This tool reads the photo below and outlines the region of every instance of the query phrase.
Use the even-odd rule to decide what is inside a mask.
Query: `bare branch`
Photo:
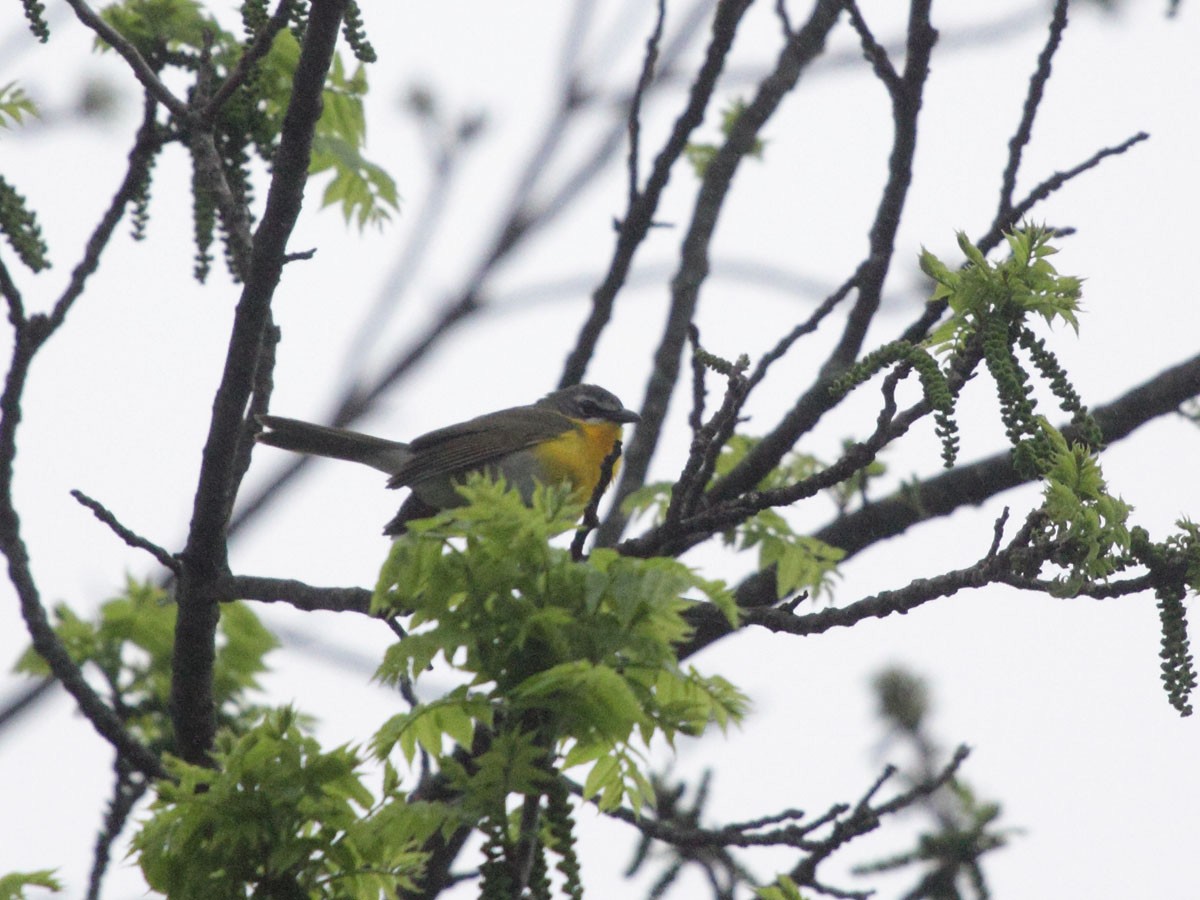
[[[916,128],[930,57],[937,35],[928,20],[929,2],[916,2],[911,6],[906,64],[901,88],[890,89],[895,127],[888,179],[869,235],[869,254],[849,281],[825,302],[811,320],[812,327],[803,326],[760,365],[762,371],[798,337],[811,330],[846,295],[850,286],[857,288],[858,297],[850,313],[841,341],[823,368],[820,376],[773,430],[748,453],[745,459],[709,491],[711,501],[726,500],[752,488],[835,403],[828,390],[833,377],[854,361],[879,304],[883,283],[889,270],[897,230],[911,178],[911,168],[916,145]]]
[[[655,26],[647,42],[641,73],[629,105],[628,121],[629,147],[627,162],[629,176],[628,195],[628,207],[632,208],[637,201],[640,193],[640,178],[638,173],[640,149],[640,118],[642,99],[653,78],[666,16],[666,0],[657,0],[657,12]]]
[[[852,25],[859,36],[864,56],[871,64],[876,75],[894,98],[898,98],[905,90],[905,85],[890,59],[885,48],[876,40],[854,0],[844,0]]]
[[[900,83],[889,82],[885,68],[880,76],[888,90],[892,103],[894,127],[893,145],[888,164],[888,176],[869,236],[869,252],[857,279],[858,296],[850,312],[842,338],[822,370],[826,374],[837,374],[853,364],[861,349],[868,328],[879,306],[882,290],[895,249],[896,235],[912,178],[912,165],[916,150],[917,126],[930,60],[938,36],[929,21],[931,0],[916,0],[910,6],[905,66]],[[880,65],[873,60],[878,74]]]
[[[0,258],[0,292],[4,297],[9,311],[8,320],[16,329],[24,326],[26,319],[22,296],[5,263]]]
[[[708,272],[708,248],[734,175],[743,159],[751,150],[761,128],[777,109],[785,96],[793,89],[810,63],[823,51],[825,40],[840,15],[840,0],[820,0],[809,19],[782,50],[772,73],[761,83],[754,99],[746,106],[732,126],[726,140],[707,167],[697,195],[692,219],[683,243],[679,268],[671,286],[672,301],[640,412],[643,419],[634,432],[615,494],[615,504],[597,533],[597,544],[609,545],[618,538],[627,520],[619,507],[624,498],[644,483],[650,460],[657,445],[669,401],[678,376],[682,348],[699,299],[699,292]]]
[[[823,633],[837,627],[849,627],[870,618],[885,618],[894,614],[904,614],[932,600],[950,596],[964,589],[981,587],[995,582],[1001,565],[1008,562],[1008,556],[1001,554],[991,558],[986,558],[969,567],[950,571],[932,578],[914,580],[903,588],[886,591],[855,601],[843,607],[832,607],[813,613],[798,615],[774,608],[751,609],[744,612],[745,624],[759,626],[771,631],[806,636]]]
[[[121,219],[128,204],[133,201],[144,182],[148,168],[154,156],[161,148],[162,139],[155,119],[156,105],[153,98],[148,94],[144,97],[142,122],[129,155],[126,174],[107,209],[88,240],[83,256],[72,272],[69,283],[55,305],[48,319],[46,336],[61,325],[73,304],[83,291],[87,280],[99,266],[100,258]]]
[[[222,602],[241,600],[253,600],[263,602],[285,602],[298,609],[306,611],[353,612],[369,616],[372,591],[355,587],[316,587],[291,579],[279,579],[266,577],[226,575],[220,579],[216,586],[216,591]]]
[[[674,165],[682,154],[693,131],[703,122],[704,114],[721,73],[741,19],[750,4],[748,0],[725,0],[717,6],[711,30],[712,35],[702,64],[691,86],[687,104],[675,123],[670,136],[657,157],[644,190],[631,195],[631,201],[620,224],[617,241],[607,274],[592,294],[592,309],[566,362],[559,386],[564,387],[581,381],[601,335],[610,319],[617,294],[625,282],[635,254],[653,223],[653,216]]]
[[[683,516],[693,514],[699,505],[704,487],[712,477],[718,455],[733,433],[749,389],[749,382],[745,375],[743,367],[731,367],[726,371],[727,385],[722,404],[709,421],[695,431],[688,458],[675,485],[665,519],[669,526],[678,523]],[[696,357],[702,360],[709,355],[696,345],[693,352]],[[742,364],[748,364],[748,360],[743,359]]]
[[[92,511],[96,518],[107,526],[130,547],[143,550],[154,556],[157,561],[171,572],[178,574],[180,566],[178,559],[161,547],[122,525],[113,513],[98,501],[78,490],[73,490],[69,493],[82,505]]]
[[[1009,144],[1009,158],[1003,175],[996,221],[993,227],[1002,222],[1011,221],[1013,209],[1013,195],[1024,148],[1030,140],[1033,123],[1044,95],[1044,91],[1051,74],[1051,64],[1066,28],[1069,0],[1056,0],[1053,16],[1048,30],[1046,43],[1039,56],[1035,70],[1031,77],[1020,122]]]
[[[93,865],[89,878],[87,900],[99,900],[103,878],[108,868],[112,846],[118,839],[134,808],[150,787],[150,782],[136,774],[119,756],[114,764],[115,778],[107,812],[93,852]]]
[[[10,297],[10,319],[16,331],[13,351],[0,402],[0,549],[7,559],[9,576],[19,598],[22,614],[35,651],[44,659],[53,674],[73,697],[83,715],[129,765],[154,779],[165,775],[158,757],[126,730],[119,716],[93,690],[51,626],[34,579],[12,493],[13,468],[24,387],[32,360],[40,347],[60,325],[97,263],[129,200],[133,196],[157,145],[153,120],[154,104],[148,100],[144,120],[131,153],[125,179],[90,239],[81,262],[77,266],[66,289],[49,316],[37,315],[27,319]]]
[[[873,796],[895,770],[886,771],[873,788],[857,804],[852,815],[837,822],[831,835],[824,841],[822,846],[811,853],[792,870],[791,876],[797,885],[817,887],[816,870],[820,863],[849,841],[878,827],[883,816],[895,813],[908,807],[918,800],[931,794],[949,782],[956,774],[971,752],[965,745],[959,745],[950,761],[934,778],[916,785],[911,789],[875,807],[871,802]]]
[[[807,320],[794,328],[761,358],[750,378],[750,389],[754,388],[766,375],[768,370],[772,364],[787,353],[797,340],[806,335],[815,332],[820,323],[842,302],[857,283],[862,267],[824,300]]]
[[[984,253],[1000,243],[1004,232],[1012,229],[1024,218],[1034,206],[1047,198],[1075,177],[1095,167],[1106,158],[1123,154],[1137,144],[1148,139],[1150,134],[1139,132],[1120,143],[1100,150],[1084,161],[1069,169],[1057,172],[1037,185],[1024,199],[1013,208],[1009,217],[992,228],[977,245]]]

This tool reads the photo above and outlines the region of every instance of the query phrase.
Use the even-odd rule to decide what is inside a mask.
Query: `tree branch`
[[[597,533],[597,544],[604,547],[615,542],[624,528],[626,518],[620,509],[623,499],[643,484],[658,441],[669,401],[677,380],[682,350],[699,298],[700,289],[708,273],[708,249],[733,178],[743,158],[751,151],[760,131],[812,61],[823,51],[825,40],[841,13],[840,0],[819,0],[809,20],[783,48],[772,73],[763,80],[752,102],[744,109],[730,129],[727,139],[707,167],[696,198],[692,220],[682,246],[680,265],[671,285],[672,303],[641,408],[642,421],[635,430],[615,492],[615,500],[609,514]]]
[[[251,600],[263,602],[285,602],[303,611],[353,612],[369,616],[372,591],[355,587],[317,587],[292,579],[279,579],[266,577],[226,575],[217,582],[216,591],[221,601]]]
[[[122,525],[113,513],[98,501],[78,490],[71,490],[70,495],[93,513],[97,519],[106,525],[123,541],[132,548],[144,550],[152,555],[159,563],[172,572],[178,574],[179,570],[179,561],[166,550]]]
[[[190,107],[170,91],[135,47],[106,22],[83,0],[67,0],[79,20],[127,61],[138,81],[142,84],[148,94],[168,109],[170,113],[182,122],[186,122],[191,114]]]
[[[617,241],[607,274],[592,295],[592,309],[565,364],[558,387],[565,387],[581,381],[603,330],[610,321],[617,294],[626,281],[635,254],[653,223],[653,217],[674,166],[686,147],[689,137],[703,121],[705,112],[725,63],[740,21],[750,4],[748,0],[723,0],[714,14],[710,41],[702,64],[690,88],[688,101],[656,159],[645,189],[641,191],[631,180],[629,205],[619,225]],[[631,141],[636,138],[635,122],[640,98],[645,89],[641,81],[632,99],[629,116]],[[643,74],[645,80],[650,62],[649,51]],[[630,169],[633,179],[635,164],[631,160]],[[630,155],[636,153],[636,146],[631,146]]]
[[[912,178],[912,165],[916,150],[917,126],[930,59],[938,35],[929,22],[931,0],[915,0],[911,3],[904,72],[898,82],[888,75],[891,65],[883,66],[872,53],[870,43],[864,44],[864,49],[889,92],[893,107],[894,137],[888,168],[888,177],[869,236],[869,253],[857,282],[858,297],[849,314],[842,338],[823,369],[823,374],[838,374],[854,363],[861,349],[868,328],[876,313],[895,248],[896,235]]]
[[[911,6],[905,71],[899,83],[892,83],[887,76],[890,62],[884,67],[873,39],[866,40],[864,51],[890,92],[895,128],[888,177],[869,235],[869,254],[843,288],[826,300],[818,312],[822,317],[844,298],[851,284],[859,293],[849,315],[841,340],[811,387],[776,426],[746,456],[743,461],[710,489],[707,496],[714,502],[728,500],[753,488],[836,402],[828,389],[834,377],[854,361],[878,306],[894,249],[895,238],[911,178],[917,126],[923,88],[937,34],[928,22],[929,2],[922,0]],[[780,345],[774,353],[780,356],[804,329]],[[862,22],[859,36],[870,34]],[[814,316],[812,329],[821,319]]]
[[[31,362],[45,341],[60,327],[89,275],[93,272],[127,205],[142,181],[146,167],[158,146],[154,123],[154,103],[147,100],[145,117],[134,142],[124,180],[89,240],[82,259],[73,272],[69,284],[49,315],[26,317],[10,296],[10,319],[15,329],[13,353],[0,402],[0,549],[7,559],[9,578],[16,591],[34,649],[43,657],[53,674],[75,700],[82,714],[129,765],[151,778],[165,777],[158,757],[128,733],[118,715],[93,690],[51,626],[32,571],[12,493],[17,430],[22,416],[21,404]]]
[[[1056,0],[1053,16],[1048,30],[1046,43],[1039,56],[1035,70],[1031,78],[1020,122],[1009,144],[1009,157],[1002,179],[996,224],[1002,221],[1011,221],[1013,210],[1013,195],[1024,148],[1029,142],[1035,117],[1043,99],[1045,87],[1051,75],[1051,63],[1060,43],[1067,24],[1069,0]]]
[[[180,756],[193,763],[204,763],[216,728],[212,683],[215,629],[219,618],[217,584],[228,568],[225,535],[230,499],[237,491],[236,452],[244,423],[243,416],[254,384],[264,335],[270,321],[270,304],[281,275],[289,238],[301,208],[316,121],[320,117],[322,94],[347,0],[318,0],[312,3],[275,160],[263,218],[255,233],[248,275],[238,304],[221,382],[216,395],[208,436],[204,448],[177,599],[179,608],[173,663],[171,709]]]
[[[125,211],[125,207],[134,199],[144,182],[150,162],[161,147],[162,143],[156,120],[156,106],[153,98],[147,93],[143,103],[143,119],[129,154],[126,174],[104,214],[89,238],[82,257],[72,272],[70,280],[49,316],[47,336],[61,325],[73,304],[82,293],[88,279],[98,268],[100,259]]]
[[[1013,468],[1009,451],[1005,451],[968,465],[960,466],[891,495],[837,519],[815,532],[813,537],[845,551],[847,559],[874,544],[900,534],[917,523],[948,514],[964,506],[979,505],[994,496],[1026,482]],[[1185,401],[1200,395],[1200,355],[1162,372],[1112,402],[1091,410],[1108,446],[1158,418],[1175,411]],[[765,608],[778,600],[773,567],[748,576],[737,588],[737,600],[742,609]],[[705,624],[700,646],[719,638],[720,623],[715,619]],[[1060,427],[1069,440],[1077,434],[1068,423]]]

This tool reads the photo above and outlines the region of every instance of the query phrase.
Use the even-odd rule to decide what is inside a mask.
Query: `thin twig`
[[[1079,175],[1097,166],[1106,158],[1123,154],[1137,144],[1149,139],[1150,135],[1144,132],[1138,132],[1120,143],[1100,150],[1084,161],[1069,169],[1057,172],[1034,187],[1021,202],[1014,206],[1008,219],[999,223],[989,231],[977,245],[985,252],[993,246],[998,245],[1005,232],[1010,230],[1024,218],[1032,208]]]
[[[905,86],[890,59],[885,48],[875,38],[854,0],[844,0],[844,5],[848,12],[852,25],[859,36],[864,56],[871,63],[874,72],[893,97],[897,97],[905,90]]]
[[[574,535],[570,549],[573,561],[581,561],[584,557],[584,547],[588,536],[599,523],[598,514],[599,504],[611,481],[614,470],[622,452],[622,442],[617,440],[601,464],[599,479],[584,510],[581,524]]]
[[[659,46],[663,33],[666,14],[666,0],[657,0],[657,12],[655,25],[647,42],[641,72],[629,105],[628,120],[629,148],[627,164],[629,178],[628,191],[628,205],[630,209],[637,203],[640,193],[639,161],[640,147],[640,116],[643,97],[654,76],[655,66],[659,53]]]
[[[700,338],[698,326],[693,322],[689,325],[688,336],[691,352],[692,380],[692,402],[688,420],[692,435],[693,445],[698,439],[703,423],[703,417],[705,408],[706,388],[705,384],[706,368],[703,363],[700,353]]]
[[[153,158],[161,148],[162,139],[156,121],[156,106],[153,98],[147,93],[143,103],[143,119],[129,154],[126,174],[104,214],[89,238],[82,257],[72,272],[69,282],[57,301],[47,320],[47,335],[61,325],[70,309],[84,290],[87,280],[98,268],[101,257],[124,213],[126,206],[134,200],[144,183],[148,168]]]
[[[1014,134],[1009,143],[1009,157],[1003,174],[996,222],[1011,221],[1013,208],[1012,200],[1023,151],[1029,142],[1035,117],[1043,99],[1045,88],[1051,75],[1051,64],[1066,28],[1069,0],[1057,0],[1044,47],[1039,55],[1035,71],[1031,77],[1020,121]]]
[[[162,565],[173,573],[178,574],[180,565],[177,558],[160,546],[137,534],[120,523],[114,514],[98,501],[78,490],[71,490],[69,494],[81,504],[93,512],[97,519],[106,525],[130,547],[148,552]]]
[[[617,294],[625,282],[635,254],[653,223],[653,218],[673,167],[683,153],[691,135],[700,125],[726,61],[741,19],[750,5],[749,0],[725,0],[718,4],[704,61],[691,85],[687,104],[674,124],[671,134],[657,156],[645,187],[623,215],[608,272],[592,294],[592,308],[565,363],[559,386],[564,387],[581,381],[601,335],[611,318]]]
[[[856,285],[861,269],[861,265],[859,270],[828,296],[823,301],[806,321],[796,326],[769,351],[761,358],[749,380],[750,391],[764,379],[771,365],[787,353],[799,338],[814,332],[820,324],[846,297]]]
[[[722,405],[694,436],[688,459],[673,490],[671,503],[664,518],[668,525],[676,523],[685,515],[694,514],[701,500],[703,489],[711,479],[719,453],[733,434],[748,393],[749,383],[741,368],[726,372],[727,384]]]

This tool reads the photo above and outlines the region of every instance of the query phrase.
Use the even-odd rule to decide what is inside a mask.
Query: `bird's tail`
[[[364,464],[390,474],[398,470],[411,456],[408,445],[347,430],[317,425],[293,419],[262,414],[257,420],[267,429],[257,435],[258,442],[290,451],[339,459]]]

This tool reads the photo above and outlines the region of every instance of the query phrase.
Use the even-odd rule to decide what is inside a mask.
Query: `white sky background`
[[[868,692],[870,674],[896,661],[932,679],[933,730],[948,750],[961,741],[975,748],[963,774],[979,796],[1004,803],[1004,823],[1026,831],[985,862],[995,898],[1194,897],[1196,836],[1200,834],[1200,731],[1169,708],[1158,681],[1158,622],[1151,596],[1112,601],[1058,600],[995,588],[932,603],[911,614],[803,640],[747,631],[695,660],[750,692],[756,709],[740,731],[681,747],[673,771],[684,776],[714,767],[710,825],[801,806],[818,815],[835,801],[854,802],[894,751],[883,741]],[[105,502],[128,526],[173,549],[181,544],[236,292],[217,276],[205,290],[187,280],[192,252],[183,153],[173,147],[157,166],[149,241],[116,240],[65,328],[36,360],[26,398],[15,487],[35,573],[47,602],[68,601],[83,613],[148,568],[67,495],[75,487]],[[1194,284],[1200,190],[1200,29],[1194,4],[1168,21],[1164,2],[1139,2],[1111,16],[1077,3],[1023,167],[1017,193],[1142,129],[1152,139],[1078,179],[1037,209],[1035,217],[1079,229],[1055,260],[1061,272],[1086,276],[1082,339],[1059,330],[1053,344],[1087,402],[1098,405],[1196,351],[1200,336]],[[449,114],[486,109],[489,129],[468,154],[440,232],[398,315],[363,354],[369,370],[407,343],[479,260],[555,93],[567,3],[364,3],[367,26],[383,60],[372,71],[369,154],[393,173],[406,202],[391,228],[359,237],[310,201],[290,247],[319,251],[286,271],[275,305],[283,329],[273,409],[302,418],[321,418],[336,395],[350,340],[410,230],[429,183],[428,155],[398,100],[415,81],[428,82]],[[819,64],[766,129],[766,160],[743,165],[714,244],[714,274],[702,292],[699,325],[709,350],[757,357],[847,274],[863,254],[891,137],[886,99],[843,23],[829,63]],[[954,260],[953,230],[980,235],[992,217],[1007,147],[1049,16],[1048,4],[935,4],[943,45],[934,53],[913,185],[874,343],[890,339],[917,315],[916,256],[922,244]],[[362,428],[401,438],[500,406],[530,401],[554,385],[612,247],[611,219],[625,207],[622,157],[568,216],[528,243],[493,282],[494,310],[461,327]],[[17,78],[46,110],[46,122],[0,135],[0,170],[23,191],[42,219],[56,268],[33,280],[3,251],[33,310],[52,303],[120,175],[140,106],[117,57],[89,54],[90,38],[53,2],[57,23],[49,48],[31,49],[12,2],[0,20],[0,84]],[[109,780],[110,753],[62,693],[0,736],[0,871],[60,866],[70,896],[81,894]],[[387,548],[377,532],[397,506],[376,472],[323,462],[233,547],[234,571],[334,585],[370,585]],[[364,739],[396,706],[390,694],[365,682],[390,632],[357,616],[305,615],[269,607],[263,617],[286,630],[268,682],[273,698],[316,714],[329,743]],[[679,167],[659,218],[681,227],[654,231],[587,377],[639,404],[696,180]],[[923,526],[854,558],[839,585],[838,603],[977,560],[1005,503],[1019,516],[1036,495],[1028,489]],[[1160,537],[1180,514],[1200,515],[1200,487],[1193,470],[1200,434],[1177,418],[1145,428],[1104,455],[1109,483],[1136,507],[1135,521]],[[619,55],[597,38],[584,43],[579,66],[599,91],[624,91],[636,71],[653,4],[598,3],[596,34],[619,25],[629,38]],[[806,384],[839,324],[797,348],[751,405],[748,432],[763,431]],[[585,884],[596,898],[630,891],[618,878],[632,845],[612,827],[588,827],[583,843]],[[963,462],[997,451],[1001,438],[987,380],[979,378],[962,403]],[[122,84],[116,122],[86,125],[62,117],[84,75]],[[769,3],[759,3],[737,44],[732,71],[758,71],[775,55],[779,32]],[[885,460],[895,477],[937,473],[937,446],[926,423]],[[801,447],[826,456],[875,409],[870,388]],[[677,89],[647,105],[642,174],[684,99]],[[780,291],[722,276],[736,265],[778,268],[818,286],[811,292]],[[0,659],[13,660],[28,641],[8,585],[0,589]],[[676,472],[688,442],[680,393],[653,475]],[[840,854],[844,866],[906,848],[901,834],[884,832]],[[754,563],[707,549],[688,558],[708,573],[735,579]],[[136,897],[144,892],[137,870],[117,861],[105,896]],[[880,37],[895,38],[892,3],[863,4]],[[247,486],[259,485],[284,459],[270,450],[256,455]],[[795,515],[799,525],[819,528],[833,512],[820,497]],[[1013,22],[995,45],[963,39],[964,29]],[[792,856],[749,861],[765,881]],[[564,158],[572,160],[595,136],[572,134]],[[721,101],[752,91],[745,79],[720,92]],[[553,163],[543,184],[554,186],[570,165]],[[579,282],[567,293],[541,290],[563,278]],[[22,684],[5,674],[0,698]]]

